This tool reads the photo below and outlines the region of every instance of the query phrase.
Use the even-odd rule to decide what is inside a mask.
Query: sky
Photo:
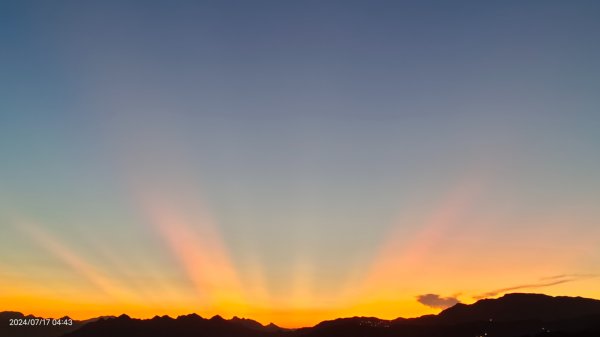
[[[341,316],[413,317],[437,312],[450,305],[517,291],[600,298],[600,43],[600,2],[584,1],[104,1],[1,1],[0,13],[0,308],[44,316],[84,318],[125,313],[137,317],[187,314],[241,316],[289,327],[306,326]]]

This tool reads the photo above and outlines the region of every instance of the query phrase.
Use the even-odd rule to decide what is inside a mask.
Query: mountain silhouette
[[[441,312],[438,316],[438,320],[456,323],[466,322],[476,320],[514,321],[517,320],[544,320],[544,321],[569,319],[581,316],[600,314],[600,301],[596,300],[578,297],[567,297],[563,296],[555,297],[539,294],[514,293],[505,295],[498,299],[484,299],[479,301],[472,305],[457,304]]]
[[[17,326],[9,324],[11,320],[16,319],[18,320],[43,319],[42,317],[38,317],[31,315],[26,316],[19,312],[4,311],[6,312],[0,312],[0,336],[5,337],[57,337],[78,329],[84,325],[100,318],[80,321],[72,319],[73,325],[53,325],[51,321],[48,325],[21,325]],[[62,320],[69,317],[61,317]]]
[[[190,314],[173,318],[166,316],[156,316],[150,320],[134,319],[126,315],[122,315],[116,318],[101,319],[86,325],[74,332],[64,335],[69,337],[96,336],[177,336],[183,337],[192,336],[210,336],[215,337],[238,336],[259,337],[283,332],[287,330],[272,324],[265,326],[253,320],[235,317],[230,320],[226,320],[217,315],[209,319],[203,318],[195,314]]]
[[[158,337],[168,336],[189,337],[374,337],[461,337],[465,336],[506,337],[600,337],[600,300],[577,297],[554,297],[538,294],[523,294],[517,293],[506,295],[497,299],[484,299],[470,305],[458,304],[441,312],[437,315],[428,315],[416,318],[399,318],[392,320],[385,320],[372,317],[353,317],[324,321],[312,327],[296,329],[285,329],[272,324],[264,325],[250,319],[235,317],[229,320],[216,316],[207,319],[194,314],[172,318],[168,316],[156,316],[151,319],[136,319],[125,315],[101,318],[90,322],[81,323],[74,329],[62,332],[62,337],[125,337],[135,336]],[[7,334],[5,330],[0,330],[0,336],[13,337],[30,336],[35,337],[40,336],[57,337],[56,329],[46,334]],[[9,315],[23,315],[19,313],[0,313],[2,325]]]
[[[516,293],[506,295],[497,299],[485,299],[468,306],[460,303],[435,315],[430,315],[409,319],[399,318],[392,320],[385,320],[369,317],[358,317],[338,319],[319,323],[313,328],[303,329],[303,335],[312,337],[331,336],[357,337],[364,336],[385,337],[389,336],[412,337],[437,337],[481,336],[492,337],[551,336],[589,336],[600,337],[600,300],[575,297],[554,297],[538,294],[524,294]]]

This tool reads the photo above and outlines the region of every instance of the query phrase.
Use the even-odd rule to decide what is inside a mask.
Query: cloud
[[[596,274],[559,274],[561,275],[556,275],[540,278],[540,281],[549,280],[563,279],[568,278],[572,278],[574,282],[574,280],[589,278],[592,278],[600,276],[600,275]]]
[[[424,305],[434,308],[440,309],[444,309],[452,306],[459,303],[458,299],[454,297],[442,297],[437,294],[425,294],[417,296],[417,301]]]
[[[472,297],[476,299],[481,299],[489,297],[493,297],[499,294],[505,293],[517,290],[542,288],[579,280],[584,279],[597,277],[600,275],[592,274],[563,274],[540,278],[538,282],[534,283],[518,285],[494,290]]]

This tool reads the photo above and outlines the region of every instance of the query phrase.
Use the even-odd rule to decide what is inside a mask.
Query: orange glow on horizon
[[[473,234],[477,240],[443,252],[448,243],[445,235],[461,225],[483,189],[483,182],[480,178],[461,183],[444,198],[428,217],[419,231],[406,241],[398,229],[383,242],[372,263],[361,276],[342,283],[336,292],[317,297],[313,266],[310,260],[298,259],[292,269],[293,281],[286,297],[277,297],[270,293],[263,267],[259,260],[251,261],[249,279],[242,279],[231,259],[217,226],[206,212],[196,209],[192,212],[176,207],[175,203],[144,193],[140,209],[145,221],[163,242],[162,248],[172,255],[193,288],[186,288],[162,278],[151,278],[145,287],[134,287],[125,276],[114,271],[128,268],[108,252],[103,252],[111,261],[111,268],[99,268],[40,224],[30,221],[18,221],[13,225],[51,257],[65,266],[79,278],[67,285],[54,280],[45,284],[33,281],[25,275],[15,275],[0,282],[0,301],[7,309],[47,317],[69,316],[75,319],[86,319],[99,316],[127,314],[139,318],[149,318],[159,315],[177,316],[195,313],[206,318],[218,315],[228,318],[235,316],[253,319],[263,324],[273,323],[288,328],[311,326],[325,320],[356,316],[372,316],[388,319],[438,313],[442,309],[425,306],[416,300],[417,295],[432,292],[445,297],[452,296],[467,304],[474,302],[483,295],[498,297],[507,292],[541,292],[551,295],[582,296],[600,298],[596,277],[565,276],[564,282],[553,282],[557,275],[574,269],[578,261],[595,242],[593,237],[582,243],[582,249],[569,250],[547,249],[558,240],[568,240],[566,232],[571,217],[546,219],[547,232],[539,234],[538,248],[545,252],[545,261],[538,261],[536,256],[523,256],[532,249],[528,240],[490,241],[495,233],[478,232]],[[152,297],[145,296],[148,289],[156,291]],[[160,274],[162,270],[150,268],[149,272]],[[90,286],[99,292],[90,292]]]

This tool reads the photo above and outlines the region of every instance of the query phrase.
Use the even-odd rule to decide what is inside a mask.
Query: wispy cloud
[[[540,278],[541,281],[548,280],[552,280],[569,278],[580,279],[588,278],[592,278],[600,276],[600,275],[596,274],[559,274],[561,275],[556,275]]]
[[[417,301],[422,304],[433,308],[444,309],[452,306],[460,302],[456,297],[442,297],[437,294],[424,294],[417,296]]]
[[[480,299],[489,297],[493,297],[497,295],[517,290],[530,289],[542,288],[575,281],[583,279],[592,278],[600,276],[596,274],[560,274],[541,278],[537,281],[539,282],[518,285],[494,290],[472,297],[476,299]]]

